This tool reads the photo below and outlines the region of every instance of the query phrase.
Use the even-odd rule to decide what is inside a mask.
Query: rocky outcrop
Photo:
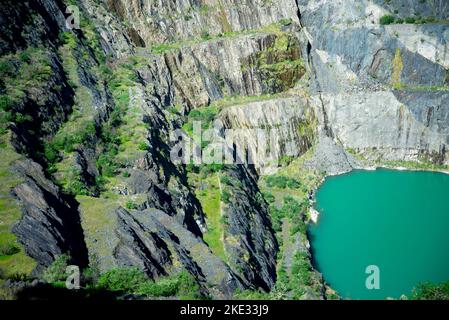
[[[104,5],[100,2],[85,0],[81,0],[78,2],[83,10],[80,14],[87,15],[89,20],[94,24],[95,31],[99,37],[100,44],[106,55],[116,58],[121,58],[127,55],[135,53],[135,48],[143,45],[140,38],[133,29],[126,29],[116,15],[111,14],[110,8]]]
[[[49,266],[58,255],[65,253],[69,254],[73,263],[83,267],[88,265],[87,251],[77,209],[77,203],[70,197],[65,196],[50,179],[41,164],[45,165],[42,154],[44,140],[55,134],[71,113],[74,101],[74,88],[70,85],[57,49],[61,42],[58,31],[67,31],[62,2],[56,1],[22,2],[18,5],[10,1],[2,2],[1,25],[1,55],[6,55],[13,61],[15,70],[6,70],[1,82],[1,95],[10,95],[10,90],[16,90],[16,95],[8,109],[2,105],[2,112],[8,111],[15,116],[16,121],[11,120],[8,128],[12,131],[10,144],[19,152],[26,155],[28,159],[17,161],[10,170],[20,176],[22,181],[11,192],[19,200],[23,214],[21,219],[11,228],[24,248],[25,252],[37,262],[37,271],[41,271],[43,267]],[[5,83],[11,79],[15,80],[13,89],[10,83]],[[19,60],[13,55],[20,50]],[[17,121],[18,116],[24,120]]]
[[[136,70],[139,79],[129,93],[131,93],[129,106],[135,110],[134,127],[145,127],[143,136],[146,146],[145,150],[140,150],[135,154],[125,153],[127,160],[122,166],[121,171],[127,173],[130,177],[119,177],[114,189],[114,193],[130,196],[142,196],[146,199],[143,204],[146,208],[153,208],[161,210],[170,216],[174,216],[190,230],[200,236],[204,223],[204,215],[198,201],[195,197],[187,182],[186,173],[182,165],[175,165],[170,158],[170,151],[175,142],[170,139],[172,130],[179,129],[179,124],[177,120],[170,121],[166,110],[174,104],[175,95],[172,77],[161,56],[149,55],[146,62]]]
[[[278,250],[278,246],[268,213],[268,206],[258,188],[254,173],[242,165],[238,165],[225,168],[224,173],[228,178],[226,183],[222,183],[222,196],[228,199],[224,200],[225,206],[222,213],[224,221],[224,243],[230,266],[240,277],[256,287],[268,291],[274,288],[276,277],[276,257]]]
[[[338,2],[299,1],[305,37],[309,42],[309,66],[313,69],[314,79],[312,83],[313,97],[320,120],[320,128],[346,148],[351,148],[371,159],[402,160],[423,160],[441,164],[448,164],[447,143],[448,139],[447,124],[447,25],[435,23],[422,25],[396,24],[381,26],[378,21],[383,15],[396,13],[403,17],[412,12],[433,13],[438,16],[437,3],[410,1],[404,7],[405,1],[393,1],[386,4],[382,1]]]
[[[271,94],[284,91],[294,86],[299,79],[304,75],[305,71],[299,49],[299,42],[293,32],[296,26],[292,25],[282,31],[258,33],[249,35],[241,35],[216,39],[193,45],[185,46],[178,50],[173,50],[165,54],[165,59],[172,74],[177,95],[184,100],[190,108],[205,106],[224,97],[233,96],[258,96],[264,94]]]
[[[283,0],[275,2],[258,0],[247,0],[243,1],[231,0],[210,0],[206,1],[186,0],[151,1],[144,2],[136,1],[121,1],[103,0],[103,4],[112,11],[123,21],[129,24],[133,31],[139,35],[147,46],[164,42],[172,42],[192,38],[196,38],[206,35],[213,35],[257,29],[276,22],[284,18],[298,22],[298,10],[294,0]]]
[[[114,226],[105,233],[97,233],[93,235],[96,239],[96,247],[104,249],[98,257],[98,261],[102,270],[107,270],[113,267],[138,267],[153,279],[186,270],[196,278],[201,285],[204,294],[222,298],[231,297],[233,292],[237,289],[243,289],[248,286],[219,258],[215,256],[201,238],[188,231],[176,218],[172,217],[161,211],[153,209],[142,211],[133,210],[129,211],[121,208],[111,212],[97,213],[106,214]]]
[[[316,129],[314,111],[310,106],[307,99],[298,95],[274,98],[268,100],[233,106],[226,108],[221,112],[220,117],[225,128],[231,129],[228,134],[234,143],[240,158],[255,166],[262,174],[275,170],[283,157],[296,157],[301,155],[311,147],[314,141]]]
[[[88,262],[87,251],[77,209],[77,204],[59,192],[58,187],[46,178],[41,166],[29,160],[22,160],[15,163],[14,170],[23,177],[24,182],[14,188],[13,193],[21,202],[23,213],[22,219],[14,226],[13,231],[17,236],[20,243],[24,245],[27,254],[38,262],[37,272],[43,267],[48,267],[54,260],[58,256],[66,253],[70,255],[72,263],[86,268]]]
[[[315,147],[313,156],[310,160],[306,161],[305,166],[319,171],[327,175],[337,175],[351,171],[351,170],[360,166],[355,158],[330,138],[326,136],[321,136]]]
[[[448,163],[447,144],[449,133],[447,125],[449,120],[448,115],[449,111],[448,94],[443,92],[423,92],[379,91],[371,93],[328,95],[322,95],[326,117],[334,135],[345,146],[355,150],[371,160],[376,160],[379,156],[386,160],[427,160],[440,164]]]

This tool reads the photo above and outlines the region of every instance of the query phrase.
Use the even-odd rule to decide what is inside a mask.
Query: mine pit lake
[[[413,288],[424,282],[440,283],[449,280],[449,174],[420,171],[403,171],[380,169],[373,171],[357,170],[344,175],[329,177],[318,190],[315,207],[320,213],[318,223],[308,228],[315,268],[322,273],[325,280],[343,299],[373,299],[398,298],[403,294],[410,296]],[[372,279],[374,274],[379,274],[379,289],[367,289],[366,284],[367,277],[371,277],[369,283],[373,284]],[[368,266],[378,266],[378,271],[366,273]]]

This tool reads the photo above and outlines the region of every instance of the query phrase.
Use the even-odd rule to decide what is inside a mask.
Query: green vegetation
[[[35,266],[34,260],[26,256],[22,246],[17,241],[16,236],[12,234],[11,229],[14,223],[19,220],[22,214],[19,204],[11,194],[11,190],[22,182],[21,178],[11,170],[11,165],[17,160],[22,157],[15,152],[9,141],[11,136],[8,132],[0,135],[0,155],[1,159],[0,166],[0,177],[2,182],[0,185],[0,268],[3,272],[3,277],[11,277],[17,274],[30,274]]]
[[[55,178],[58,184],[62,186],[65,192],[75,195],[97,195],[101,192],[112,188],[121,169],[147,149],[145,145],[148,129],[143,120],[143,111],[138,104],[130,106],[130,90],[136,87],[137,78],[134,69],[142,61],[137,57],[129,57],[115,63],[106,63],[101,52],[95,51],[95,57],[101,63],[97,65],[85,48],[76,45],[78,41],[72,33],[67,32],[60,35],[64,44],[59,50],[60,55],[64,62],[64,69],[70,82],[75,89],[75,103],[73,107],[73,111],[68,120],[51,140],[45,143],[44,155],[48,162],[49,170]],[[95,108],[91,90],[80,83],[77,70],[78,64],[77,59],[81,54],[90,63],[89,68],[98,78],[107,84],[116,104],[110,112],[108,120],[100,125],[97,124]],[[89,147],[97,151],[96,165],[100,174],[96,179],[83,177],[79,169],[74,165],[75,157],[75,151],[81,147]],[[92,36],[89,40],[89,47],[95,46],[95,32],[91,30]]]
[[[81,222],[85,237],[86,245],[94,255],[109,260],[111,249],[114,245],[107,236],[113,233],[117,226],[117,216],[115,212],[119,207],[128,208],[130,207],[135,208],[145,202],[146,198],[144,194],[134,195],[130,196],[126,195],[118,195],[112,192],[105,192],[99,197],[83,196],[79,195],[75,198],[80,205],[79,209],[81,218]],[[111,265],[114,262],[110,261]]]
[[[270,192],[266,191],[268,192],[264,192],[263,195],[264,199],[270,204],[274,203],[276,199],[274,195]]]
[[[101,151],[97,161],[97,167],[104,180],[111,182],[112,180],[107,178],[113,178],[119,174],[120,168],[127,164],[124,163],[132,159],[142,152],[142,146],[145,142],[146,138],[146,128],[142,120],[142,110],[137,106],[130,106],[130,89],[136,86],[136,77],[131,61],[126,61],[116,66],[106,77],[109,87],[115,102],[115,106],[111,113],[107,122],[101,127],[100,142]]]
[[[230,202],[231,197],[231,193],[227,190],[223,190],[222,193],[222,200],[224,204],[229,204]]]
[[[227,176],[220,176],[219,172],[209,173],[207,175],[197,174],[191,172],[188,177],[190,182],[196,190],[196,195],[206,216],[206,221],[208,230],[204,234],[204,240],[209,246],[214,254],[220,257],[223,261],[227,261],[227,259],[224,247],[223,240],[224,233],[221,207],[222,195],[220,180],[222,181]]]
[[[187,133],[197,141],[201,138],[194,136],[194,122],[201,122],[201,129],[204,130],[210,129],[215,118],[218,113],[219,109],[216,105],[210,105],[212,106],[204,107],[192,110],[188,115],[188,120],[183,128]]]
[[[306,233],[306,226],[304,222],[304,215],[307,210],[307,202],[300,202],[292,196],[285,196],[283,200],[283,204],[280,205],[273,203],[270,206],[270,214],[274,230],[277,232],[281,232],[282,228],[282,220],[287,218],[295,224],[295,227],[291,229],[292,236],[297,232]]]
[[[402,17],[397,17],[394,15],[385,15],[381,17],[380,16],[379,22],[381,25],[400,24],[406,23],[407,24],[418,24],[439,23],[445,23],[448,21],[437,19],[436,17],[432,16],[425,17],[417,16],[408,16],[404,18]]]
[[[50,283],[54,282],[65,281],[68,275],[66,272],[66,269],[69,264],[70,260],[69,256],[65,254],[58,256],[54,261],[45,271],[42,277],[43,279],[44,280]]]
[[[445,85],[446,86],[435,86],[437,85],[429,86],[424,86],[422,85],[418,86],[408,85],[401,83],[394,83],[393,88],[397,90],[418,91],[449,91],[449,86]]]
[[[266,183],[269,188],[278,188],[283,189],[287,188],[292,189],[299,189],[301,186],[300,182],[296,179],[295,178],[291,178],[280,175],[272,175],[266,177],[265,180]]]
[[[164,54],[167,52],[180,49],[187,46],[193,46],[206,41],[213,41],[223,39],[249,35],[253,35],[261,33],[273,33],[278,35],[283,33],[281,26],[288,26],[294,22],[290,19],[282,19],[277,23],[270,24],[259,29],[240,31],[233,31],[225,15],[219,12],[223,26],[223,33],[211,34],[207,31],[204,30],[200,35],[194,38],[166,43],[153,44],[149,50],[151,53],[158,54]],[[185,17],[187,21],[191,19],[191,15],[186,15]]]
[[[10,256],[20,252],[20,249],[17,244],[13,243],[8,243],[4,244],[0,244],[0,256]]]
[[[206,215],[208,230],[204,235],[204,239],[214,253],[225,261],[227,261],[223,243],[223,227],[221,217],[221,192],[217,174],[216,174],[204,181],[204,183],[207,183],[207,188],[201,191],[197,191],[197,196]]]
[[[82,290],[92,293],[99,292],[111,292],[116,299],[120,299],[123,294],[130,294],[141,295],[154,298],[163,297],[175,297],[182,300],[203,299],[205,298],[200,291],[200,287],[193,276],[184,270],[169,276],[161,277],[155,281],[150,279],[146,274],[137,268],[121,268],[111,269],[102,273],[95,267],[82,270]],[[65,281],[68,275],[66,269],[70,258],[65,254],[56,258],[54,262],[44,271],[43,279],[56,288],[65,289]],[[27,281],[31,281],[31,278],[22,277],[16,276],[17,280]]]
[[[392,62],[392,66],[393,66],[391,78],[391,83],[393,87],[397,87],[400,86],[401,82],[401,76],[403,68],[403,63],[401,54],[401,50],[397,47],[396,52],[394,58]]]
[[[435,164],[428,160],[428,159],[423,158],[418,161],[383,161],[375,164],[377,164],[387,168],[398,168],[400,167],[409,169],[414,170],[420,170],[441,171],[439,170],[445,171],[449,171],[449,166],[447,165],[441,165]]]
[[[256,69],[260,74],[264,84],[267,88],[269,92],[282,92],[294,86],[300,78],[304,75],[306,71],[299,51],[296,38],[290,34],[286,33],[279,33],[272,44],[265,50],[256,53],[254,61],[250,61],[248,66],[244,66],[244,69],[250,67],[248,68]]]
[[[421,284],[414,289],[411,299],[416,300],[449,300],[449,282],[444,282],[446,283],[439,284],[425,283]]]
[[[212,129],[213,123],[219,111],[215,105],[210,105],[212,106],[204,107],[192,110],[188,115],[186,123],[183,126],[183,128],[192,139],[197,143],[201,143],[200,147],[203,150],[209,145],[211,141],[206,141],[204,134],[206,130]],[[204,164],[199,167],[204,168],[200,170],[207,170],[213,172],[219,171],[221,168],[221,164]],[[201,131],[195,133],[195,122],[201,125]],[[200,136],[196,135],[199,133]]]
[[[280,20],[279,19],[279,24],[283,26],[288,26],[292,24],[293,22],[291,18],[284,18]]]
[[[193,121],[201,122],[201,128],[203,131],[212,128],[213,121],[215,120],[220,111],[228,107],[240,105],[247,104],[254,102],[266,101],[288,95],[279,93],[277,94],[265,94],[257,96],[237,96],[239,95],[226,96],[219,100],[213,102],[208,106],[203,107],[192,110],[188,115],[185,124],[184,123],[183,128],[195,141],[199,141],[199,137],[194,136],[193,127]],[[202,146],[203,150],[209,143],[204,142]]]
[[[77,39],[73,33],[69,32],[60,33],[60,38],[63,44],[59,49],[59,54],[64,63],[63,66],[69,83],[75,91],[74,104],[72,108],[72,113],[53,138],[44,143],[43,157],[47,160],[48,167],[48,171],[55,174],[55,181],[62,186],[65,192],[73,194],[83,194],[87,195],[95,192],[95,184],[87,185],[81,177],[80,171],[73,165],[74,157],[74,151],[82,146],[91,145],[96,140],[97,132],[97,128],[94,119],[95,111],[93,105],[93,100],[91,92],[85,87],[81,85],[78,74],[78,60],[79,55],[85,56],[86,62],[92,62],[92,58],[88,54],[88,53],[77,47]]]
[[[184,271],[172,276],[158,279],[156,282],[151,280],[142,272],[136,268],[129,268],[127,269],[113,269],[106,272],[100,276],[97,286],[102,289],[113,291],[118,291],[126,293],[140,294],[152,297],[163,297],[176,296],[181,299],[199,299],[202,297],[199,291],[200,290],[199,286],[191,275]]]
[[[310,260],[306,253],[298,251],[294,254],[290,272],[287,272],[283,266],[278,271],[278,280],[276,284],[276,289],[281,291],[288,295],[292,299],[297,300],[301,299],[305,293],[305,288],[310,288],[313,284],[313,268],[311,264]]]
[[[309,258],[305,252],[296,252],[292,260],[291,270],[287,270],[284,266],[279,267],[278,272],[278,276],[275,288],[270,293],[266,293],[259,291],[246,290],[242,291],[237,291],[234,296],[235,299],[248,300],[281,300],[288,299],[299,300],[303,299],[307,289],[315,290],[315,284],[319,282],[315,275]]]
[[[391,24],[395,22],[395,17],[391,15],[385,15],[381,17],[379,23],[382,25],[387,25]]]
[[[180,286],[180,280],[177,276],[176,278],[168,278],[162,279],[157,282],[153,282],[147,281],[139,285],[138,289],[138,293],[153,297],[164,297],[175,296],[179,292]]]
[[[315,152],[313,147],[306,154],[297,159],[292,160],[288,165],[280,169],[276,175],[267,176],[260,179],[259,185],[265,199],[269,204],[270,217],[281,249],[278,259],[277,273],[278,277],[275,289],[267,295],[252,291],[240,293],[237,297],[250,299],[259,296],[269,299],[303,299],[306,291],[319,295],[320,282],[313,269],[307,253],[297,249],[297,242],[299,238],[302,243],[306,237],[309,203],[307,195],[309,191],[316,188],[320,183],[322,175],[318,172],[305,168],[304,163]]]
[[[128,166],[136,159],[149,149],[147,139],[149,129],[148,125],[144,122],[143,98],[139,94],[140,87],[137,82],[137,77],[134,69],[141,64],[140,58],[132,57],[119,63],[112,69],[110,77],[108,79],[108,86],[114,98],[116,105],[107,123],[103,125],[101,134],[102,158],[98,159],[97,164],[101,172],[104,173],[104,178],[109,178],[116,177],[120,172],[121,168]],[[111,186],[115,183],[114,179],[106,179]],[[132,104],[130,98],[131,93],[134,97]]]
[[[24,50],[19,51],[14,54],[3,55],[0,59],[0,72],[2,75],[2,85],[0,97],[0,133],[5,133],[10,122],[20,123],[33,121],[29,114],[35,110],[22,109],[19,107],[22,100],[28,95],[35,98],[38,104],[42,104],[44,101],[39,95],[43,87],[52,74],[51,60],[49,52],[46,49],[38,47],[30,47]]]
[[[131,268],[127,269],[113,269],[108,271],[101,275],[98,281],[98,285],[99,287],[113,291],[136,292],[141,284],[145,282],[147,279],[146,275],[136,268]]]

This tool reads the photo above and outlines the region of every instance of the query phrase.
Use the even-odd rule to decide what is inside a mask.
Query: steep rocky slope
[[[444,164],[448,163],[447,147],[448,127],[448,103],[447,24],[437,22],[448,17],[438,7],[442,2],[396,1],[389,2],[379,1],[339,1],[333,2],[299,1],[304,33],[309,43],[309,60],[314,75],[312,99],[316,102],[322,123],[330,136],[340,142],[347,148],[353,149],[370,159],[399,160],[421,160]],[[383,15],[395,15],[400,22],[383,26],[378,23]],[[414,24],[402,22],[416,16],[433,19],[432,23]]]
[[[411,1],[237,0],[89,1],[40,0],[19,2],[5,1],[1,4],[0,50],[1,154],[5,161],[0,167],[2,183],[0,202],[0,267],[7,276],[32,271],[38,276],[62,254],[69,254],[72,263],[84,268],[96,266],[103,273],[111,269],[137,267],[154,281],[186,270],[200,286],[202,295],[225,299],[247,290],[271,292],[270,298],[318,299],[335,295],[313,268],[305,226],[309,219],[310,196],[325,174],[336,174],[367,165],[385,165],[391,161],[417,161],[426,166],[449,166],[449,71],[447,12],[440,1]],[[218,142],[226,130],[234,130],[234,143],[225,145],[226,150],[237,150],[235,157],[253,163],[227,164],[179,163],[172,158],[178,141],[171,139],[181,131],[183,137],[195,136],[193,120],[201,120],[203,129],[219,124]],[[66,23],[68,4],[80,9],[80,28],[71,29]],[[419,13],[421,23],[379,23],[386,14],[406,22]],[[207,149],[207,142],[197,148]]]

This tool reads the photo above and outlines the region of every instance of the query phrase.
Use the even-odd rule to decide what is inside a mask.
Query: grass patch
[[[122,195],[118,195],[111,192],[102,193],[102,198],[78,195],[76,198],[80,205],[81,222],[84,232],[86,243],[90,253],[98,257],[102,257],[106,264],[114,265],[114,261],[112,257],[112,252],[115,246],[113,234],[117,224],[117,217],[114,212],[120,207],[127,208],[127,203],[137,204],[141,204],[146,200],[144,195],[136,195],[130,196]]]
[[[202,297],[199,291],[199,286],[191,275],[184,271],[168,277],[161,278],[156,281],[151,280],[142,272],[136,268],[125,268],[121,269],[113,269],[106,272],[100,276],[97,286],[100,288],[112,291],[117,291],[127,293],[142,294],[151,297],[167,297],[176,296],[183,300],[198,299]]]
[[[296,179],[295,178],[291,178],[280,175],[271,175],[264,178],[267,186],[270,188],[274,188],[287,189],[285,188],[294,189],[298,189],[301,187],[301,183]]]
[[[114,212],[121,205],[117,199],[107,199],[84,196],[77,196],[76,199],[80,204],[80,209],[81,222],[84,232],[86,244],[89,250],[89,253],[102,258],[113,265],[113,260],[110,256],[114,246],[115,246],[109,235],[113,235],[115,229],[117,224],[117,218]]]
[[[283,33],[282,28],[283,26],[287,26],[292,23],[292,19],[281,19],[279,22],[270,24],[258,29],[249,30],[241,31],[232,31],[230,26],[226,26],[223,33],[212,35],[204,31],[199,36],[194,38],[166,43],[162,43],[154,44],[150,47],[149,51],[154,54],[164,54],[170,51],[174,50],[178,50],[183,47],[190,46],[194,46],[207,41],[214,41],[222,39],[239,37],[241,36],[254,35],[262,33],[271,33],[279,35]],[[223,16],[222,23],[226,25],[227,20]]]
[[[64,43],[59,49],[59,54],[63,62],[63,67],[69,82],[75,91],[74,104],[72,108],[72,112],[67,120],[60,128],[53,138],[44,143],[44,158],[47,159],[48,171],[53,174],[56,181],[62,188],[67,193],[75,195],[89,195],[97,192],[94,180],[86,184],[81,177],[81,173],[74,164],[75,159],[74,155],[74,151],[85,146],[91,146],[96,141],[97,133],[97,128],[94,120],[96,112],[91,91],[86,87],[81,85],[78,74],[77,41],[74,35],[68,31],[60,35]],[[85,61],[91,61],[88,56]]]
[[[11,190],[23,181],[18,175],[11,171],[11,165],[17,160],[22,157],[15,152],[9,141],[11,134],[7,133],[0,136],[1,145],[0,152],[0,156],[2,160],[0,163],[0,178],[2,183],[0,185],[0,268],[4,270],[6,276],[10,276],[14,274],[30,274],[36,265],[33,259],[26,255],[22,246],[18,243],[15,235],[11,231],[12,225],[21,218],[22,214],[19,204],[11,195]]]
[[[403,63],[401,53],[401,49],[397,48],[392,62],[392,66],[391,83],[393,87],[397,86],[401,84],[401,76],[403,68]]]
[[[191,172],[188,177],[190,182],[196,191],[196,196],[199,201],[206,216],[208,231],[204,233],[204,240],[209,246],[214,254],[220,257],[223,261],[227,262],[227,258],[224,247],[223,238],[224,233],[221,206],[222,197],[220,188],[219,173],[211,173],[206,176],[206,178],[201,174]]]

